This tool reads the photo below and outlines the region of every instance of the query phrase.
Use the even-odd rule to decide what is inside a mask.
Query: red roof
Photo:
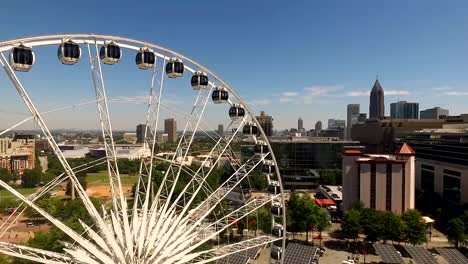
[[[351,156],[356,155],[360,155],[363,153],[359,150],[353,149],[347,149],[343,151],[343,155],[347,155]]]
[[[329,206],[336,205],[334,201],[330,199],[315,199],[315,203],[320,206],[325,205],[325,206]]]
[[[414,155],[417,153],[406,143],[405,142],[399,150],[398,150],[396,154],[399,155]]]

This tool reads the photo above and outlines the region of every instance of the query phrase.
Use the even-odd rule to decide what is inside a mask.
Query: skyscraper
[[[328,127],[326,128],[343,128],[344,130],[346,122],[345,120],[335,119],[328,119]]]
[[[300,116],[299,118],[298,121],[298,131],[300,132],[304,130],[303,124],[303,120]]]
[[[322,128],[322,123],[321,121],[317,121],[315,125],[315,134],[316,136],[320,136]]]
[[[222,137],[224,133],[224,129],[223,124],[218,124],[218,128],[217,132],[218,136]]]
[[[445,116],[445,117],[449,115],[449,110],[438,107],[435,107],[433,108],[420,111],[420,119],[441,119],[441,117]]]
[[[384,91],[379,82],[377,78],[376,80],[370,94],[369,116],[370,119],[383,119],[385,115],[384,95]]]
[[[351,127],[358,122],[358,118],[360,110],[360,105],[358,104],[348,104],[347,107],[347,114],[346,133],[346,139],[351,139]]]
[[[412,103],[405,101],[398,101],[398,102],[390,104],[390,114],[391,118],[404,119],[418,119],[419,115],[419,103]]]
[[[256,116],[256,118],[266,135],[267,136],[272,136],[273,132],[273,120],[272,116],[267,115],[264,111],[261,111],[260,116]]]
[[[136,131],[137,140],[136,142],[137,144],[141,144],[144,143],[144,139],[145,135],[146,125],[144,124],[139,124],[138,126],[137,124]]]
[[[168,133],[168,142],[176,142],[177,140],[177,124],[175,119],[173,118],[169,118],[171,119],[165,119],[164,122],[164,131],[167,135]]]

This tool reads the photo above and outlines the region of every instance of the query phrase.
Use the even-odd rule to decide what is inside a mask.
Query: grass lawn
[[[20,193],[26,196],[27,196],[35,192],[36,190],[36,188],[17,188],[16,190]],[[4,190],[0,190],[0,199],[3,198],[11,198],[16,197],[8,191],[3,189]]]
[[[108,172],[106,171],[100,171],[102,172],[92,173],[88,173],[86,179],[88,186],[97,185],[102,185],[109,184]],[[137,182],[137,177],[138,176],[134,175],[129,176],[128,174],[120,174],[121,180],[122,185],[132,185]]]

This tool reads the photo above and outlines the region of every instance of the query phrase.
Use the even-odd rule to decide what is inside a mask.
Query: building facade
[[[384,92],[384,91],[379,82],[378,79],[375,82],[370,94],[369,116],[370,119],[383,119],[385,116]]]
[[[335,119],[328,119],[328,127],[326,128],[338,128],[342,127],[340,128],[345,128],[346,124],[346,122],[345,120]]]
[[[222,137],[224,134],[224,128],[223,124],[218,124],[217,132],[218,136]]]
[[[420,111],[420,119],[440,119],[449,116],[449,110],[438,107],[433,107],[435,108],[432,108]]]
[[[346,139],[351,139],[351,128],[354,124],[358,123],[358,119],[360,110],[360,105],[358,104],[348,104],[347,107],[347,111],[346,130]]]
[[[341,170],[342,154],[343,149],[349,147],[354,147],[359,148],[359,142],[341,141],[331,141],[326,138],[298,138],[294,141],[281,139],[274,139],[270,141],[273,151],[275,155],[285,188],[290,189],[313,189],[317,187],[317,183],[320,176],[320,170],[325,169],[330,169]]]
[[[145,135],[146,125],[144,124],[138,124],[136,128],[136,143],[140,144],[144,143]]]
[[[317,121],[315,125],[315,136],[319,136],[321,133],[322,127],[322,123],[321,121]]]
[[[359,151],[353,150],[346,150],[343,152],[342,185],[343,198],[342,205],[342,210],[347,211],[355,201],[361,201],[366,208],[371,208],[382,211],[391,211],[397,213],[401,213],[406,211],[415,207],[415,152],[409,145],[405,144],[393,155],[376,154],[364,155]]]
[[[402,142],[408,142],[416,150],[416,188],[427,193],[437,193],[446,201],[458,205],[468,204],[468,124],[456,125],[447,124],[441,129],[429,129],[418,131],[399,140]]]
[[[267,115],[264,111],[261,111],[260,116],[256,116],[256,118],[263,130],[266,136],[272,136],[273,134],[273,120],[272,116]]]
[[[33,169],[35,166],[35,138],[33,135],[25,134],[15,134],[12,139],[8,137],[4,138],[0,138],[0,167],[7,169],[11,172],[17,174],[22,174],[25,169]]]
[[[398,101],[398,102],[390,104],[390,114],[391,118],[402,119],[418,119],[419,117],[419,103],[403,101]]]
[[[172,143],[177,141],[177,124],[175,119],[173,118],[169,118],[171,119],[165,119],[164,122],[164,133],[168,134],[168,142]]]

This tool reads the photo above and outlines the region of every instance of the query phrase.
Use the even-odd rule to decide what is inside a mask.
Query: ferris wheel
[[[276,160],[263,130],[247,104],[234,89],[204,66],[176,52],[151,43],[117,36],[89,34],[66,34],[37,36],[0,42],[0,62],[8,78],[3,78],[2,90],[9,88],[4,81],[9,79],[30,116],[12,123],[10,127],[0,132],[1,136],[30,121],[38,128],[63,167],[63,173],[29,195],[23,195],[7,182],[0,181],[0,185],[23,204],[0,219],[0,241],[28,207],[33,209],[52,226],[56,227],[68,236],[72,242],[64,242],[62,252],[55,252],[7,242],[0,243],[0,253],[41,263],[162,263],[245,263],[251,258],[257,257],[266,263],[281,263],[284,256],[286,219],[282,185]],[[106,156],[77,167],[72,167],[60,148],[48,125],[48,116],[59,112],[72,111],[79,113],[83,107],[88,112],[94,103],[93,115],[100,127],[101,144]],[[45,86],[51,68],[68,67],[67,72],[79,67],[87,75],[79,77],[90,81],[88,89],[94,97],[85,103],[71,94],[71,101],[52,109],[41,109],[31,94],[37,86],[27,75],[43,70],[40,60],[48,60],[49,64],[40,85]],[[119,165],[113,125],[126,115],[120,113],[113,115],[115,108],[129,104],[139,104],[144,110],[141,117],[144,125],[138,171],[133,193],[124,190]],[[92,225],[80,222],[85,232],[79,233],[36,203],[64,182],[71,182],[74,197],[81,200],[92,220]],[[87,190],[81,186],[76,174],[102,164],[107,165],[108,188],[111,195],[101,209],[94,205]],[[132,88],[146,91],[145,95],[132,98],[114,96],[113,87],[119,84],[103,77],[125,63],[134,65],[119,71],[120,76],[131,70],[140,82],[144,78],[144,88]],[[172,148],[161,150],[162,120],[167,117],[174,117],[182,127]],[[189,98],[190,103],[179,103],[166,96],[169,91]],[[226,173],[214,185],[210,183],[210,176],[221,167]],[[222,132],[212,130],[214,116],[224,121]],[[252,187],[253,177],[264,177],[266,184],[262,187]],[[267,228],[259,228],[259,212],[268,217]],[[54,91],[49,88],[47,100],[54,100]],[[58,62],[54,54],[50,54],[51,49],[58,49]],[[165,169],[157,171],[156,164],[165,164]],[[238,146],[250,146],[247,151],[240,151]],[[203,150],[198,143],[201,137],[204,141]],[[248,227],[241,227],[240,221],[247,222]],[[197,166],[187,162],[197,159]],[[241,235],[232,235],[234,229]]]

